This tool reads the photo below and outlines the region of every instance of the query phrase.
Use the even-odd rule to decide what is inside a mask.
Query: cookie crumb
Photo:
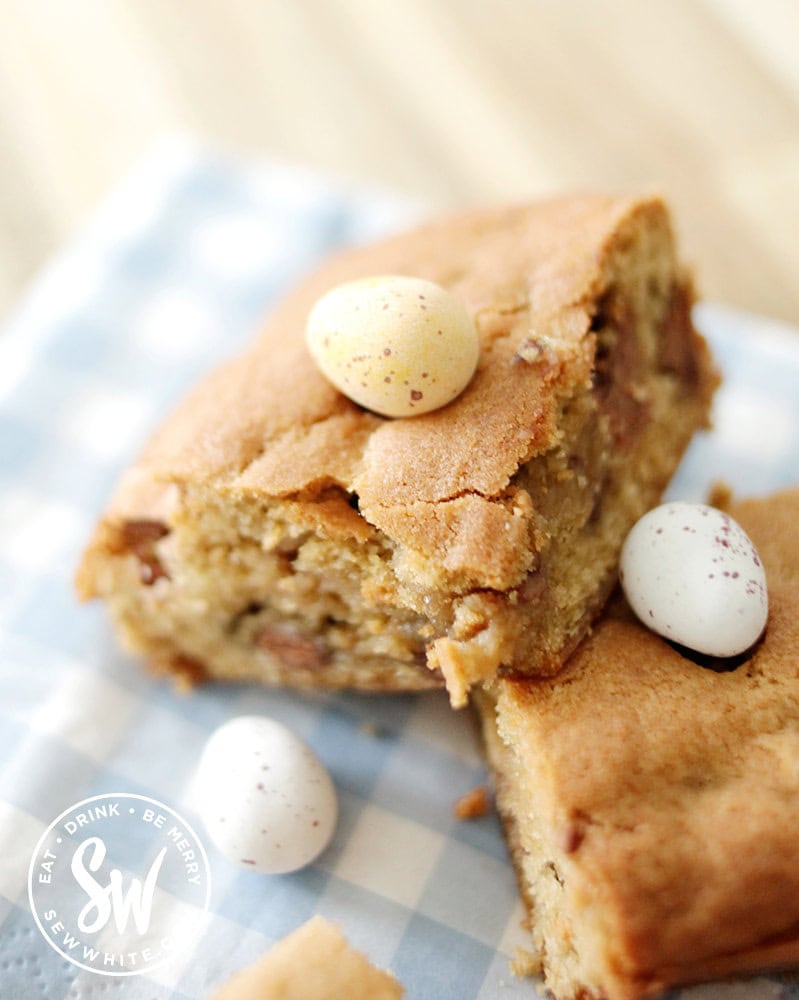
[[[514,951],[514,955],[510,963],[510,968],[514,975],[520,978],[537,975],[541,974],[543,968],[541,958],[523,947],[517,946]]]
[[[460,797],[455,803],[453,809],[454,815],[460,820],[469,820],[486,816],[491,806],[491,802],[489,792],[485,786],[480,785]]]
[[[148,664],[150,672],[157,676],[164,674],[171,675],[172,684],[174,689],[178,694],[185,695],[191,694],[195,688],[207,682],[209,675],[206,666],[195,658],[181,654],[176,654],[163,661],[157,660],[150,660]]]
[[[722,481],[716,481],[711,484],[708,494],[707,501],[708,505],[722,510],[726,510],[731,506],[733,499],[733,491],[729,484]]]
[[[548,366],[557,364],[558,356],[548,338],[541,336],[527,337],[520,343],[516,353],[513,358],[513,364],[523,363],[534,364],[544,361]]]

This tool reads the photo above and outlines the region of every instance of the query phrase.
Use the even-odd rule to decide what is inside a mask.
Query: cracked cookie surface
[[[505,671],[553,674],[586,631],[612,586],[619,547],[627,528],[658,499],[693,431],[704,423],[715,380],[705,346],[690,324],[690,285],[677,262],[667,211],[659,199],[589,196],[458,216],[335,258],[284,300],[250,348],[206,378],[167,420],[123,482],[84,558],[78,581],[83,596],[104,596],[127,641],[165,670],[180,656],[202,663],[210,676],[292,684],[389,690],[447,685],[454,704],[464,704],[470,687]],[[480,366],[463,395],[445,408],[409,419],[385,420],[356,406],[327,383],[307,353],[303,337],[307,313],[322,293],[344,281],[374,273],[418,275],[441,284],[465,302],[481,337]],[[120,544],[126,522],[163,522],[164,535],[148,544],[149,570],[141,568],[135,549]],[[281,642],[257,641],[278,627]],[[317,657],[296,656],[297,649],[318,651]]]

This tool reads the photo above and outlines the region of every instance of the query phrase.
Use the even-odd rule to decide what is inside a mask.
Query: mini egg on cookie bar
[[[744,652],[758,640],[767,624],[768,598],[765,571],[757,550],[742,528],[725,512],[703,504],[670,502],[653,509],[638,521],[629,534],[622,548],[620,571],[622,586],[630,606],[643,623],[662,636],[699,653],[719,657],[731,657]]]
[[[430,412],[451,402],[466,388],[476,369],[479,353],[479,338],[474,324],[462,301],[439,285],[421,278],[400,276],[379,276],[355,280],[335,287],[319,299],[309,315],[306,331],[307,347],[321,371],[343,394],[362,406],[386,417],[408,417]]]

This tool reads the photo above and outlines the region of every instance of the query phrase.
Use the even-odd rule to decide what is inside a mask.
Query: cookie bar
[[[553,675],[586,632],[613,584],[621,541],[631,524],[658,499],[694,431],[704,424],[716,379],[705,344],[690,324],[691,286],[677,260],[667,210],[660,199],[588,196],[458,216],[335,258],[281,303],[252,347],[204,380],[167,421],[126,476],[85,554],[77,579],[82,597],[104,597],[124,639],[158,668],[186,677],[390,691],[447,686],[454,704],[462,705],[472,685],[490,680],[500,670]],[[372,274],[407,274],[434,280],[461,298],[475,320],[482,346],[478,370],[464,393],[445,408],[411,418],[383,419],[361,408],[334,389],[314,366],[303,341],[306,318],[317,297],[343,281]]]
[[[277,943],[260,959],[237,974],[213,995],[212,1000],[344,1000],[400,1000],[405,992],[394,976],[375,967],[360,953],[351,948],[338,927],[317,915]]]
[[[556,680],[498,681],[491,698],[481,693],[485,740],[495,776],[498,805],[529,913],[536,959],[543,964],[546,985],[558,999],[598,997],[625,1000],[655,995],[671,986],[774,967],[799,965],[799,527],[799,488],[768,499],[740,503],[730,510],[757,546],[768,576],[770,611],[766,634],[753,651],[728,661],[689,657],[634,621],[622,604],[606,615]]]

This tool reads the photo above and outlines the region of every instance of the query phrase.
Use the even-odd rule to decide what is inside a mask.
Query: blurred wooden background
[[[442,206],[523,198],[571,188],[660,188],[673,200],[686,253],[695,263],[706,296],[799,323],[799,0],[190,0],[0,0],[0,314],[4,314],[34,272],[70,234],[119,176],[162,134],[187,129],[240,154],[273,155],[414,194]]]

